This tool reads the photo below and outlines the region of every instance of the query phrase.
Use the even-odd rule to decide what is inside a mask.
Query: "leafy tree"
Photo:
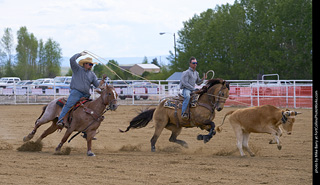
[[[142,62],[142,64],[148,64],[148,58],[145,56]]]
[[[36,38],[33,34],[29,34],[26,27],[22,27],[18,30],[17,34],[18,40],[18,44],[16,48],[17,56],[17,61],[16,72],[18,76],[22,79],[34,79],[35,77],[36,71],[36,66],[37,52],[38,42]]]
[[[45,73],[46,77],[52,78],[58,75],[60,75],[61,70],[60,69],[60,61],[62,57],[62,54],[61,49],[59,43],[55,42],[50,37],[45,44],[44,46],[45,60]]]
[[[36,38],[33,33],[29,33],[26,27],[21,27],[17,33],[18,44],[16,48],[17,56],[17,64],[15,70],[16,74],[22,79],[35,79],[41,77],[48,77],[52,78],[60,74],[60,61],[62,57],[62,53],[59,44],[50,38],[44,43],[41,38],[39,42]]]
[[[159,65],[157,58],[154,58],[151,63],[152,64],[156,65],[156,66],[160,67],[160,63]]]
[[[190,19],[183,23],[183,27],[178,33],[179,37],[177,50],[179,59],[175,62],[171,52],[169,58],[171,72],[187,70],[188,65],[188,61],[191,56],[196,57],[198,62],[197,70],[200,74],[212,68],[215,72],[217,77],[228,79],[254,79],[258,73],[278,73],[281,78],[291,79],[311,79],[312,73],[312,0],[243,0],[239,1],[235,1],[233,5],[228,4],[216,7],[215,9],[209,9],[199,15],[195,15]]]
[[[97,77],[100,77],[104,75],[102,74],[108,74],[106,75],[110,78],[109,74],[106,72],[108,71],[105,65],[98,63],[100,64],[95,65],[93,69],[93,70]]]
[[[14,43],[13,42],[13,37],[11,28],[5,28],[4,30],[4,34],[2,38],[1,39],[0,44],[4,49],[6,57],[5,66],[5,71],[4,75],[7,76],[15,76],[15,74],[13,70],[12,50],[13,50]]]

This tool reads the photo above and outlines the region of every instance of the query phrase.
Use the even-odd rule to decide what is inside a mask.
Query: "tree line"
[[[0,41],[2,48],[2,50],[0,46],[0,77],[5,76],[14,76],[19,77],[22,79],[29,79],[31,80],[39,78],[52,78],[60,74],[60,61],[62,58],[62,50],[57,42],[50,38],[45,42],[42,39],[38,40],[33,33],[29,33],[25,26],[20,28],[17,32],[17,45],[18,46],[14,47],[13,33],[11,28],[4,28],[4,34]],[[12,54],[15,48],[16,53],[17,54],[13,55]]]
[[[146,73],[142,76],[151,80],[157,79],[162,80],[167,78],[175,72],[186,70],[189,65],[188,61],[191,56],[196,57],[198,62],[197,70],[201,74],[213,68],[216,77],[227,79],[256,79],[258,75],[274,73],[279,74],[281,79],[312,79],[312,0],[236,0],[233,5],[229,4],[218,6],[214,9],[208,9],[183,23],[183,28],[178,31],[177,57],[169,50],[169,66],[160,64],[161,72],[157,74]],[[28,32],[27,27],[21,27],[17,33],[18,44],[15,48],[16,56],[11,55],[14,49],[12,32],[10,28],[6,28],[0,42],[2,47],[0,47],[0,76],[17,76],[23,79],[34,79],[42,77],[54,77],[60,74],[60,61],[62,54],[59,44],[50,38],[44,43],[42,39],[38,40],[33,34]],[[123,79],[138,79],[113,65],[119,65],[116,60],[111,60],[107,65],[116,72]],[[95,65],[94,70],[99,77],[105,72],[113,79],[119,79],[103,65]],[[156,58],[151,63],[157,64]],[[143,63],[149,63],[144,59]],[[73,74],[69,71],[69,75]]]
[[[266,74],[275,73],[279,74],[281,79],[312,79],[312,0],[241,0],[235,1],[233,5],[228,4],[216,7],[215,9],[209,9],[199,15],[194,15],[190,20],[183,22],[183,27],[178,33],[177,60],[175,61],[172,52],[170,58],[170,71],[182,71],[188,69],[188,61],[191,56],[197,57],[198,63],[197,69],[201,74],[211,69],[215,70],[216,77],[228,79],[256,79],[258,74]]]

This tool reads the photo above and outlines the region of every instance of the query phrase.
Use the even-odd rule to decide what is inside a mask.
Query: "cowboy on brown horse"
[[[92,62],[92,58],[88,57],[79,61],[79,64],[77,64],[76,59],[87,54],[87,52],[83,51],[83,52],[75,54],[74,56],[70,58],[70,64],[73,74],[72,73],[72,78],[70,86],[71,91],[67,101],[61,112],[61,113],[58,119],[57,125],[61,128],[64,126],[63,119],[70,109],[82,98],[89,98],[90,96],[90,87],[92,83],[95,87],[99,87],[99,83],[97,78],[93,71],[91,71],[93,64],[98,64]]]
[[[109,86],[105,84],[103,79],[101,84],[99,87],[102,91],[97,91],[100,95],[100,97],[94,100],[80,105],[77,109],[73,110],[69,113],[72,117],[66,125],[67,129],[64,136],[56,149],[58,153],[61,149],[62,145],[66,142],[68,138],[74,131],[78,131],[78,133],[84,132],[88,135],[86,136],[87,144],[87,156],[95,156],[95,154],[91,151],[92,141],[95,135],[96,135],[96,131],[99,127],[104,118],[103,114],[108,110],[116,110],[118,106],[117,103],[117,98],[118,96],[113,86]],[[31,133],[30,133],[22,139],[24,142],[31,140],[34,136],[38,128],[42,125],[51,121],[53,122],[50,127],[45,130],[37,140],[36,142],[39,142],[47,136],[59,129],[57,122],[62,109],[61,104],[62,98],[60,98],[52,101],[43,108],[43,112],[36,121],[34,128]]]
[[[183,119],[177,115],[181,114],[181,104],[182,100],[177,97],[163,99],[160,103],[156,108],[144,111],[137,116],[131,120],[130,124],[125,131],[120,130],[120,132],[126,132],[130,130],[130,128],[140,128],[144,127],[153,119],[155,122],[155,131],[153,136],[151,140],[151,150],[153,153],[156,149],[155,144],[157,141],[164,128],[172,131],[169,141],[174,142],[182,146],[187,148],[189,146],[185,141],[177,139],[177,136],[181,133],[182,127],[199,127],[208,131],[210,133],[207,135],[198,135],[197,140],[203,140],[205,143],[209,141],[215,133],[215,125],[213,121],[215,117],[215,110],[220,111],[223,109],[226,100],[229,96],[229,84],[225,80],[221,79],[212,79],[207,81],[207,85],[203,89],[199,91],[200,95],[193,108],[190,108],[190,117],[187,121]]]

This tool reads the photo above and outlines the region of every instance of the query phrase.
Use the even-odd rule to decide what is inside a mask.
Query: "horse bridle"
[[[224,86],[223,84],[218,93],[218,95],[214,95],[214,94],[207,93],[210,97],[214,97],[213,98],[210,102],[213,108],[213,111],[220,103],[224,103],[226,102],[226,98],[223,98],[225,97],[220,95],[223,94],[222,90],[228,87],[224,87]],[[217,97],[217,101],[214,100],[216,99],[214,98],[216,97]],[[211,102],[214,101],[216,103]],[[223,99],[225,100],[220,100]]]
[[[106,111],[110,110],[111,108],[111,104],[112,106],[114,102],[118,100],[116,99],[114,99],[110,101],[106,104],[105,104],[103,100],[102,102],[106,107]],[[108,98],[108,96],[112,96],[111,94],[109,95],[110,94],[106,92],[106,96],[105,94],[106,97],[102,98],[105,99],[103,98]],[[115,92],[114,90],[113,93]],[[113,97],[114,96],[116,95],[113,95]]]

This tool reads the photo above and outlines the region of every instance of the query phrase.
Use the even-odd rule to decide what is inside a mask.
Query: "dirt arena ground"
[[[188,150],[168,141],[171,132],[164,130],[157,143],[157,153],[150,153],[150,140],[154,132],[153,121],[145,128],[131,130],[126,134],[119,133],[118,128],[125,129],[138,110],[146,106],[121,106],[114,112],[106,112],[106,117],[99,129],[98,140],[93,142],[93,151],[98,156],[94,157],[86,157],[86,143],[84,139],[78,136],[70,143],[66,143],[64,147],[71,147],[71,155],[54,155],[54,150],[60,141],[65,131],[54,133],[43,140],[44,147],[41,152],[20,152],[16,149],[23,144],[22,138],[31,131],[35,121],[42,111],[42,105],[1,105],[0,110],[0,184],[227,184],[281,184],[300,185],[312,184],[312,109],[298,109],[304,114],[297,116],[292,135],[284,134],[281,138],[283,146],[282,150],[278,150],[276,145],[268,144],[271,136],[267,134],[252,134],[249,143],[256,153],[256,157],[240,157],[236,144],[234,133],[229,123],[225,123],[223,131],[214,136],[207,144],[195,139],[198,134],[205,134],[206,132],[196,128],[183,129],[178,139],[184,139],[189,145]],[[218,113],[214,121],[217,125],[221,123],[222,118],[225,113],[238,108],[226,108]],[[34,140],[50,125],[48,124],[41,127],[36,134]]]

